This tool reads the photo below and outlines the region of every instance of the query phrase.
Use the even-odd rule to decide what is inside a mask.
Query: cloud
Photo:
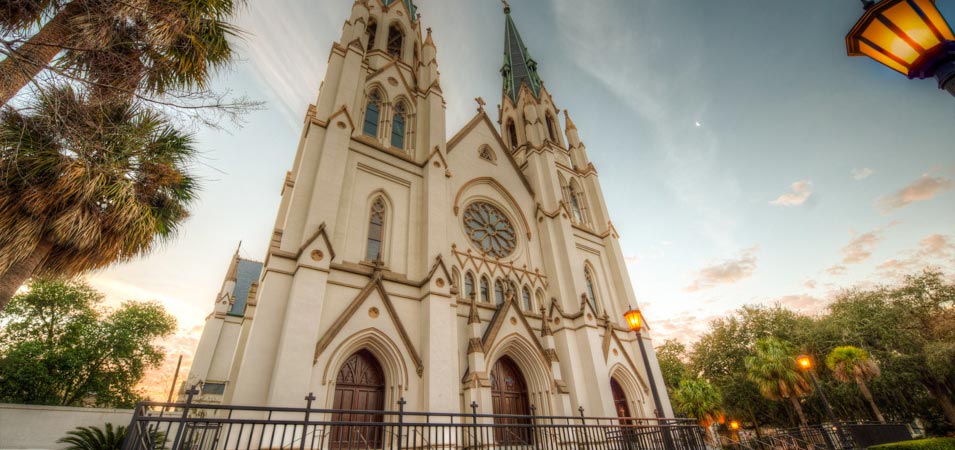
[[[756,269],[758,261],[756,255],[759,246],[756,246],[743,251],[738,258],[728,260],[711,265],[700,270],[697,275],[697,279],[689,286],[685,290],[689,292],[694,292],[715,287],[722,284],[731,284],[752,276]]]
[[[834,276],[838,276],[842,275],[846,273],[848,269],[846,266],[840,265],[835,265],[826,269],[825,272],[830,275]]]
[[[781,195],[769,203],[772,205],[779,206],[798,206],[804,204],[812,194],[812,182],[809,180],[802,180],[792,183],[790,187],[791,192]]]
[[[815,289],[818,285],[816,281],[812,279],[808,280],[807,280],[802,284],[808,289]]]
[[[922,239],[919,243],[920,248],[916,256],[924,258],[945,258],[955,255],[955,239],[939,234],[934,234]]]
[[[863,180],[869,177],[875,173],[875,171],[866,167],[861,169],[852,169],[851,174],[854,180],[859,181]]]
[[[804,313],[813,313],[818,312],[823,309],[825,302],[824,300],[808,295],[787,295],[776,300],[776,303],[789,309]]]
[[[883,235],[885,230],[897,224],[897,220],[885,226],[869,232],[860,235],[853,231],[852,234],[853,237],[847,245],[842,248],[843,257],[842,264],[856,264],[864,261],[870,258],[876,245],[884,239]]]
[[[640,257],[635,255],[633,256],[625,256],[624,259],[626,264],[638,264],[640,261]]]
[[[940,177],[932,177],[927,174],[921,177],[902,189],[890,195],[881,197],[876,202],[876,206],[882,214],[887,214],[896,209],[902,208],[914,202],[925,201],[929,200],[941,193],[952,189],[953,183],[951,179]]]
[[[902,252],[895,258],[887,260],[875,267],[883,276],[897,278],[897,279],[922,269],[928,268],[940,262],[945,266],[955,262],[955,237],[938,234],[933,234],[920,240],[917,249]]]

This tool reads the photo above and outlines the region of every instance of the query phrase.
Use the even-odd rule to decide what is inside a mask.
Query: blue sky
[[[955,99],[936,88],[934,80],[910,81],[868,59],[845,57],[844,36],[862,12],[859,1],[807,0],[799,2],[672,0],[512,0],[513,16],[557,106],[570,111],[597,169],[640,302],[657,336],[691,340],[710,320],[745,304],[779,302],[809,313],[821,310],[829,297],[843,288],[897,280],[898,275],[928,265],[955,268]],[[199,131],[204,192],[180,238],[151,257],[93,275],[90,280],[113,299],[161,299],[181,320],[180,349],[191,352],[192,338],[211,309],[229,259],[240,240],[244,257],[262,260],[270,236],[285,172],[290,168],[307,105],[315,101],[332,40],[337,40],[351,6],[351,0],[253,0],[238,22],[250,35],[240,47],[241,62],[218,79],[219,86],[266,102],[266,109],[247,115],[244,127]],[[475,112],[474,97],[482,96],[492,106],[500,101],[504,19],[498,1],[417,0],[425,26],[433,27],[448,110],[449,137]],[[955,0],[937,1],[949,21],[955,20]]]

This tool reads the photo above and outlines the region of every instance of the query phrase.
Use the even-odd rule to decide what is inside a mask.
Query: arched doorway
[[[332,422],[382,422],[383,418],[382,414],[373,411],[384,411],[384,394],[385,380],[382,369],[376,358],[366,350],[360,350],[349,357],[342,366],[336,379],[334,405],[334,410],[343,410],[332,415]],[[381,448],[382,428],[377,426],[357,426],[340,425],[330,427],[330,448],[335,449],[370,448]],[[364,411],[359,413],[353,413],[344,411]]]
[[[495,439],[499,445],[528,445],[532,443],[529,417],[530,413],[527,385],[519,368],[509,357],[504,356],[495,363],[490,374],[492,392],[493,414],[498,415],[494,420],[495,424],[516,425],[512,427],[495,427]]]
[[[628,418],[632,417],[627,399],[623,389],[615,379],[611,377],[610,380],[610,384],[612,392],[615,409],[618,417],[623,418]],[[622,421],[623,424],[626,421]]]

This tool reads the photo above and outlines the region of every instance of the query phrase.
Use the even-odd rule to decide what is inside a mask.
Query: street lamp
[[[813,364],[811,357],[807,355],[799,355],[796,360],[798,367],[803,371],[807,372],[816,391],[820,396],[826,409],[828,415],[836,430],[838,439],[842,448],[849,448],[849,442],[844,433],[844,429],[838,419],[835,415],[824,393],[821,389],[812,370]]]
[[[662,404],[656,383],[656,380],[652,370],[641,332],[643,321],[642,312],[638,309],[631,308],[623,315],[631,331],[635,332],[644,364],[645,369],[656,409],[656,415],[658,419],[662,419],[665,417]],[[669,428],[660,420],[659,423],[663,432],[664,445],[666,449],[675,449],[674,444],[671,437]]]
[[[739,421],[735,420],[731,420],[729,423],[729,427],[732,433],[731,436],[736,444],[740,443],[739,433],[740,425]]]
[[[955,37],[951,28],[934,4],[936,0],[883,0],[877,4],[871,0],[862,0],[865,12],[846,37],[846,45],[849,56],[867,56],[911,79],[936,78],[940,87],[955,96]]]

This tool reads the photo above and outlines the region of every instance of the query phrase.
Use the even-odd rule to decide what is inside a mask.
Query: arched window
[[[575,182],[572,182],[569,187],[568,197],[570,201],[575,223],[582,224],[587,223],[586,216],[586,210],[582,192]]]
[[[522,302],[523,308],[525,312],[534,312],[532,308],[530,289],[525,285],[522,289]]]
[[[597,306],[595,290],[595,283],[593,274],[589,266],[585,266],[585,276],[587,292],[587,299],[590,304],[595,312],[597,311]]]
[[[536,292],[536,299],[538,308],[543,308],[545,304],[545,297],[543,291],[539,288]]]
[[[459,270],[455,266],[452,270],[452,278],[451,282],[452,286],[458,290],[458,295],[461,296],[463,291],[461,289],[461,279]]]
[[[466,298],[470,299],[474,293],[474,278],[473,273],[469,272],[465,275],[464,288],[464,293]]]
[[[504,282],[500,279],[495,280],[494,288],[495,300],[497,305],[500,305],[504,303],[504,297],[505,287]]]
[[[552,116],[548,113],[546,116],[546,121],[549,135],[552,142],[557,143],[559,142],[556,125],[554,120]]]
[[[366,254],[366,260],[373,261],[378,260],[382,258],[382,247],[385,222],[385,215],[386,207],[384,201],[381,197],[377,197],[373,203],[370,212],[368,234]]]
[[[380,115],[381,97],[377,91],[373,91],[369,97],[366,107],[363,127],[363,131],[366,136],[377,137],[378,133]]]
[[[516,149],[518,144],[518,140],[517,136],[516,127],[513,120],[508,120],[506,126],[509,143],[512,149]]]
[[[405,149],[405,138],[407,114],[405,104],[402,102],[396,105],[392,123],[392,127],[391,146],[400,149]]]
[[[375,42],[377,34],[377,24],[375,20],[371,20],[367,28],[368,42],[366,48],[366,52],[370,52],[375,46]]]
[[[400,59],[401,57],[403,45],[403,33],[398,25],[392,25],[389,30],[387,46],[387,50],[388,54],[396,58]]]
[[[481,301],[485,303],[490,303],[489,290],[489,282],[486,277],[482,277],[480,281],[480,293]]]

